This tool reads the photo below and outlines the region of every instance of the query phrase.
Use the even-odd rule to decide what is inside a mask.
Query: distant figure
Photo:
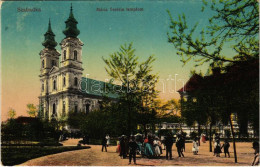
[[[165,140],[166,152],[166,159],[168,159],[168,154],[169,156],[169,158],[172,159],[172,152],[173,138],[171,134],[168,134]]]
[[[221,149],[224,148],[225,158],[227,153],[229,158],[230,158],[230,156],[229,149],[230,145],[227,138],[226,140],[225,138],[225,141],[221,148]]]
[[[158,137],[155,137],[154,142],[153,140],[153,144],[155,152],[155,156],[159,156],[158,157],[160,156],[162,151],[161,147],[161,143]]]
[[[126,147],[125,138],[124,137],[126,136],[122,135],[120,139],[120,156],[122,159],[126,158]]]
[[[176,142],[177,151],[180,158],[182,155],[184,157],[183,151],[184,143],[184,139],[182,135],[178,135]]]
[[[121,148],[120,147],[120,137],[118,141],[117,140],[117,145],[116,152],[119,153],[120,153]]]
[[[201,134],[201,141],[202,143],[206,143],[206,138],[205,134]]]
[[[107,144],[106,142],[107,146],[107,148],[110,144],[110,138],[108,134],[106,136]]]
[[[107,141],[105,137],[102,139],[102,153],[104,148],[105,148],[106,153],[107,151],[107,146],[106,148],[107,144],[106,146]]]
[[[151,139],[149,142],[149,139],[150,137],[146,138],[145,137],[144,144],[144,154],[148,157],[150,157],[154,155],[154,153],[152,145],[150,143]]]
[[[136,165],[136,153],[138,146],[135,140],[135,137],[133,136],[131,136],[129,142],[128,147],[129,145],[129,164],[131,164],[131,163],[132,157],[135,165]]]
[[[223,152],[221,150],[221,146],[220,141],[221,140],[217,139],[214,145],[214,149],[215,147],[214,151],[216,152],[214,152],[216,156],[216,157],[220,157],[220,153]]]
[[[259,164],[259,142],[253,142],[253,148],[255,151],[254,155],[255,153],[254,159],[252,163],[252,166],[258,166]]]
[[[193,143],[192,151],[194,155],[197,155],[198,153],[199,148],[197,138],[194,138]]]

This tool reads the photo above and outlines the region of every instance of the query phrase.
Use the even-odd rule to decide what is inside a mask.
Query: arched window
[[[52,62],[52,67],[57,65],[55,60],[50,61]]]
[[[44,68],[44,60],[42,60],[42,68]]]
[[[77,52],[78,51],[74,50],[74,60],[77,60]]]
[[[63,101],[63,102],[62,115],[65,116],[65,101]]]
[[[53,104],[53,113],[52,113],[54,117],[56,114],[56,106],[54,102]]]
[[[78,84],[78,78],[76,76],[74,79],[74,86],[77,86]]]
[[[54,80],[53,83],[53,90],[56,90],[56,80]]]
[[[64,60],[66,60],[66,50],[64,50]]]
[[[66,78],[64,76],[63,81],[63,86],[66,86]]]
[[[85,108],[86,106],[85,111],[85,113],[88,114],[89,113],[90,105],[91,104],[86,104]]]
[[[74,112],[77,113],[78,111],[78,105],[76,103],[74,107]]]

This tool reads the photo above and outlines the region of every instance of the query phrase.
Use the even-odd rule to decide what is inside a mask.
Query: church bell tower
[[[39,98],[40,100],[40,104],[41,116],[49,117],[49,98],[48,98],[50,91],[49,89],[50,85],[49,79],[50,79],[49,73],[52,68],[57,67],[58,69],[59,65],[59,59],[60,53],[54,48],[57,46],[57,42],[55,40],[55,35],[52,30],[50,19],[49,21],[48,28],[46,33],[44,35],[45,39],[42,44],[45,48],[39,53],[41,62],[40,75],[39,74],[41,85],[41,93]]]
[[[65,22],[66,26],[65,30],[63,32],[65,36],[66,37],[62,40],[60,44],[61,48],[61,56],[62,54],[61,63],[61,69],[64,69],[65,75],[63,80],[65,85],[67,89],[77,89],[79,85],[79,80],[81,79],[83,70],[82,65],[82,50],[83,42],[78,38],[77,37],[80,33],[80,32],[77,27],[78,21],[74,18],[72,5],[71,5],[69,17]]]

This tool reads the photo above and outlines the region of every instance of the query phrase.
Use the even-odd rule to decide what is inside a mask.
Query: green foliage
[[[115,54],[110,55],[108,59],[103,58],[103,59],[107,66],[105,68],[109,76],[114,80],[121,82],[123,89],[120,93],[120,98],[117,104],[118,105],[117,110],[109,114],[117,114],[114,116],[119,116],[118,120],[126,121],[127,130],[121,133],[128,134],[128,135],[136,131],[137,124],[139,123],[144,125],[151,122],[155,117],[156,114],[155,109],[154,99],[156,98],[158,93],[155,89],[156,84],[158,80],[158,76],[152,73],[152,64],[155,60],[154,56],[149,56],[147,60],[143,62],[139,63],[138,58],[135,54],[132,43],[131,44],[122,46],[120,47],[119,51],[114,53]],[[122,126],[123,129],[126,126]],[[121,110],[124,109],[124,111]]]
[[[16,111],[12,108],[10,108],[8,112],[8,117],[12,119],[16,116]]]
[[[219,0],[218,2],[212,1],[211,3],[205,2],[203,6],[203,12],[206,7],[210,7],[214,14],[209,20],[209,26],[206,27],[206,30],[202,29],[197,37],[195,33],[197,31],[198,23],[190,28],[188,28],[188,23],[186,22],[186,18],[184,14],[180,15],[178,19],[172,17],[170,11],[168,11],[171,23],[170,28],[172,32],[168,33],[168,42],[173,44],[178,51],[177,54],[181,56],[184,64],[191,60],[195,61],[197,66],[201,65],[204,63],[211,63],[211,66],[223,66],[223,62],[234,62],[242,60],[248,60],[252,58],[259,58],[259,42],[258,38],[259,28],[259,22],[258,1],[254,0],[235,0],[231,1],[225,0]],[[237,54],[229,58],[223,52],[223,47],[232,47]]]
[[[52,127],[52,123],[35,118],[35,119],[28,123],[21,123],[16,120],[18,119],[9,119],[6,123],[2,123],[1,128],[1,139],[2,144],[10,145],[15,144],[19,144],[17,145],[24,144],[32,144],[33,141],[39,143],[39,141],[43,145],[46,140],[51,140],[55,143],[58,143],[59,135],[60,134],[58,130],[53,126]]]
[[[36,117],[38,113],[38,111],[37,107],[33,104],[27,104],[27,113],[28,113],[30,117]]]

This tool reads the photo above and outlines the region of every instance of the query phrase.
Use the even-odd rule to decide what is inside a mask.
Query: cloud
[[[22,31],[24,27],[24,22],[25,18],[29,15],[29,12],[23,12],[19,13],[19,15],[17,17],[16,27],[17,31]]]

